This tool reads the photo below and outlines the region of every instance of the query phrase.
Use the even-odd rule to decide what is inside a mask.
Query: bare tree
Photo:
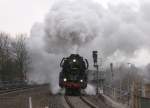
[[[11,42],[8,34],[4,33],[0,33],[0,68],[1,80],[10,80],[11,78],[11,72],[10,74],[11,68],[11,61],[12,63],[11,59],[10,54],[11,56],[10,52],[11,53],[10,51],[11,47]]]
[[[25,42],[26,40],[25,36],[23,34],[19,34],[21,35],[18,35],[16,41],[13,45],[14,51],[14,53],[16,57],[15,60],[16,58],[15,62],[16,60],[16,66],[18,73],[17,71],[18,79],[19,80],[26,80],[26,75],[29,68],[30,60],[30,59],[26,46]]]
[[[7,33],[0,33],[0,81],[8,81],[10,82],[16,80],[22,80],[22,81],[26,80],[26,74],[29,68],[30,60],[26,46],[26,42],[25,44],[26,39],[24,35],[22,34],[18,35],[16,39],[12,39]]]

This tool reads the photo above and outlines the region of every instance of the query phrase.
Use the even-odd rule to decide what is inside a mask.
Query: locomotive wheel
[[[81,90],[80,89],[76,89],[66,88],[65,91],[66,89],[65,94],[66,95],[73,96],[77,96],[81,95]]]

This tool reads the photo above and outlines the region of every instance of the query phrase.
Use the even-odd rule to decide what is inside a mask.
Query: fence
[[[115,100],[124,104],[125,104],[129,103],[130,99],[130,93],[126,91],[120,89],[114,88],[108,85],[105,85],[104,88],[104,94],[110,97]]]

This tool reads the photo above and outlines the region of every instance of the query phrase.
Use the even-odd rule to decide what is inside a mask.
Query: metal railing
[[[124,104],[127,104],[130,99],[130,92],[125,90],[120,90],[122,89],[115,88],[109,85],[104,85],[104,94],[110,97],[115,100]]]

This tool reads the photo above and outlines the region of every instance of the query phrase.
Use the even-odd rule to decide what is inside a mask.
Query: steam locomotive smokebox
[[[62,69],[59,76],[59,85],[61,88],[65,88],[67,93],[72,93],[76,91],[78,91],[79,94],[81,89],[85,89],[87,86],[87,72],[89,64],[88,63],[87,59],[85,59],[78,54],[71,54],[70,56],[62,59],[60,65],[60,66]]]

